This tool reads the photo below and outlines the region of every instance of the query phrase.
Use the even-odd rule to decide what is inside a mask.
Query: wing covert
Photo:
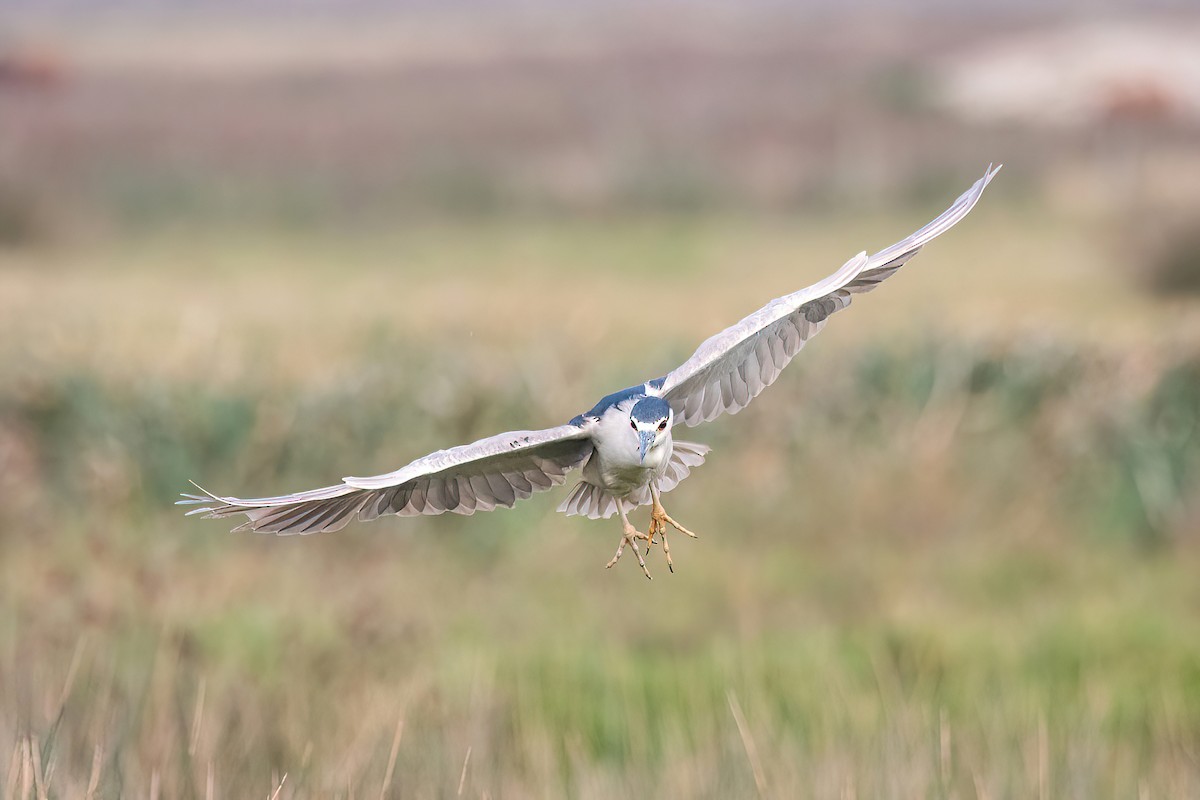
[[[802,290],[779,298],[702,343],[688,360],[663,378],[659,394],[671,404],[678,422],[691,426],[712,420],[723,413],[737,413],[774,380],[810,338],[818,334],[830,315],[850,305],[851,295],[870,291],[896,272],[927,243],[951,228],[968,214],[1000,167],[989,167],[986,173],[937,218],[906,238],[868,257],[864,251],[848,261],[836,273]]]
[[[340,485],[273,497],[249,499],[217,496],[201,489],[204,495],[185,494],[179,505],[203,505],[188,512],[216,519],[244,513],[249,520],[235,529],[282,533],[313,533],[339,530],[355,518],[366,521],[388,514],[407,516],[450,513],[466,514],[513,506],[517,501],[565,482],[567,473],[584,462],[594,449],[588,430],[580,425],[564,425],[544,430],[508,432],[426,455],[391,473],[368,477],[346,477]]]

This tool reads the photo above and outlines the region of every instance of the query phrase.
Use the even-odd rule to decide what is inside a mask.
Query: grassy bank
[[[550,496],[492,516],[385,521],[328,537],[285,539],[225,534],[222,524],[180,519],[168,503],[189,477],[261,492],[316,483],[549,414],[526,376],[455,387],[454,402],[423,408],[411,376],[433,380],[441,363],[428,354],[391,354],[406,370],[295,392],[262,384],[212,389],[200,382],[123,384],[89,372],[27,374],[3,395],[3,742],[15,785],[41,771],[56,795],[77,796],[94,774],[107,795],[143,793],[156,781],[171,796],[270,792],[288,774],[282,796],[377,795],[388,773],[396,796],[454,795],[470,750],[463,790],[473,796],[752,795],[759,780],[766,795],[1117,796],[1144,790],[1173,795],[1195,782],[1200,713],[1194,490],[1200,465],[1200,379],[1195,357],[1177,353],[1153,365],[1034,346],[872,348],[804,360],[757,408],[696,436],[717,446],[713,459],[674,495],[673,511],[705,536],[676,546],[679,572],[647,583],[632,568],[603,573],[617,527],[556,517]],[[804,414],[783,413],[801,397]],[[398,722],[403,734],[389,770]]]
[[[676,575],[653,553],[651,583],[629,562],[605,573],[618,527],[553,515],[564,489],[492,515],[383,520],[329,536],[282,538],[227,534],[225,524],[183,518],[170,502],[194,478],[215,491],[265,495],[391,469],[436,447],[569,418],[604,392],[654,375],[684,357],[699,340],[774,294],[818,278],[857,247],[886,244],[923,220],[838,220],[794,226],[737,220],[486,225],[401,231],[362,239],[155,238],[111,248],[13,251],[0,256],[0,767],[5,796],[87,796],[244,797],[365,797],[488,796],[1051,797],[1188,796],[1200,783],[1200,555],[1193,535],[1200,526],[1200,353],[1194,343],[1195,308],[1134,297],[1088,232],[1001,210],[939,243],[890,284],[840,315],[768,392],[739,416],[681,435],[714,445],[711,460],[669,497],[668,509],[703,538],[675,543]],[[649,320],[628,293],[647,274],[662,274],[672,313]]]

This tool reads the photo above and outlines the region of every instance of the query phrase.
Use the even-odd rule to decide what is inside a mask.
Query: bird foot
[[[651,520],[649,528],[649,540],[647,546],[647,554],[653,545],[655,535],[660,536],[669,571],[673,573],[673,564],[670,553],[667,532],[668,525],[692,538],[698,538],[696,534],[681,525],[668,515],[667,515],[663,506],[655,499],[651,512]]]
[[[622,555],[626,544],[629,544],[637,557],[638,562],[647,578],[652,579],[637,543],[637,539],[651,540],[650,536],[639,531],[631,524],[625,523],[623,527],[623,534],[615,554],[605,567],[610,569],[615,565]]]

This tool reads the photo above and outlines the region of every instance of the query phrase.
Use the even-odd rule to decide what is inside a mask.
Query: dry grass
[[[420,225],[389,233],[273,237],[243,232],[152,238],[114,248],[0,251],[0,345],[13,363],[42,360],[131,377],[175,378],[203,370],[206,380],[225,382],[264,369],[272,380],[325,382],[340,376],[358,351],[391,340],[484,356],[516,347],[570,367],[572,348],[605,349],[599,367],[630,383],[665,370],[703,338],[774,296],[822,277],[859,249],[878,249],[915,229],[939,209],[934,208],[902,218],[832,219],[792,223],[716,218],[551,222],[514,221]],[[882,300],[872,295],[824,348],[924,335],[937,330],[968,338],[1039,337],[1118,350],[1200,340],[1200,316],[1194,303],[1166,304],[1135,292],[1093,228],[1019,214],[993,203],[922,259]],[[672,300],[662,317],[649,317],[629,296],[635,283]],[[556,413],[569,415],[611,376],[562,397]],[[662,350],[631,359],[621,355],[654,331]],[[53,300],[54,314],[46,315],[43,300]],[[754,280],[729,280],[750,273]]]
[[[273,491],[386,468],[447,442],[568,417],[605,389],[656,374],[714,329],[771,295],[823,274],[857,247],[889,243],[922,219],[758,225],[736,220],[436,226],[362,239],[247,237],[219,242],[168,236],[95,252],[31,250],[5,255],[0,277],[0,768],[7,797],[465,796],[1070,797],[1189,796],[1200,782],[1200,629],[1196,629],[1198,401],[1194,307],[1172,307],[1178,326],[1163,332],[1164,305],[1130,297],[1083,232],[987,206],[878,293],[855,303],[751,410],[694,434],[717,447],[710,462],[673,495],[672,513],[704,536],[677,546],[675,576],[655,561],[653,583],[626,566],[604,573],[616,527],[554,516],[552,496],[490,515],[382,521],[324,538],[225,536],[222,525],[182,519],[168,503],[189,476],[220,490]],[[654,321],[628,302],[628,287],[653,269],[679,313]],[[653,330],[663,343],[634,349]]]

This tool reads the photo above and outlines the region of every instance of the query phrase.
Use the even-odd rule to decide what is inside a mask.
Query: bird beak
[[[639,451],[640,459],[643,463],[648,449],[654,442],[657,434],[653,431],[639,431]]]

